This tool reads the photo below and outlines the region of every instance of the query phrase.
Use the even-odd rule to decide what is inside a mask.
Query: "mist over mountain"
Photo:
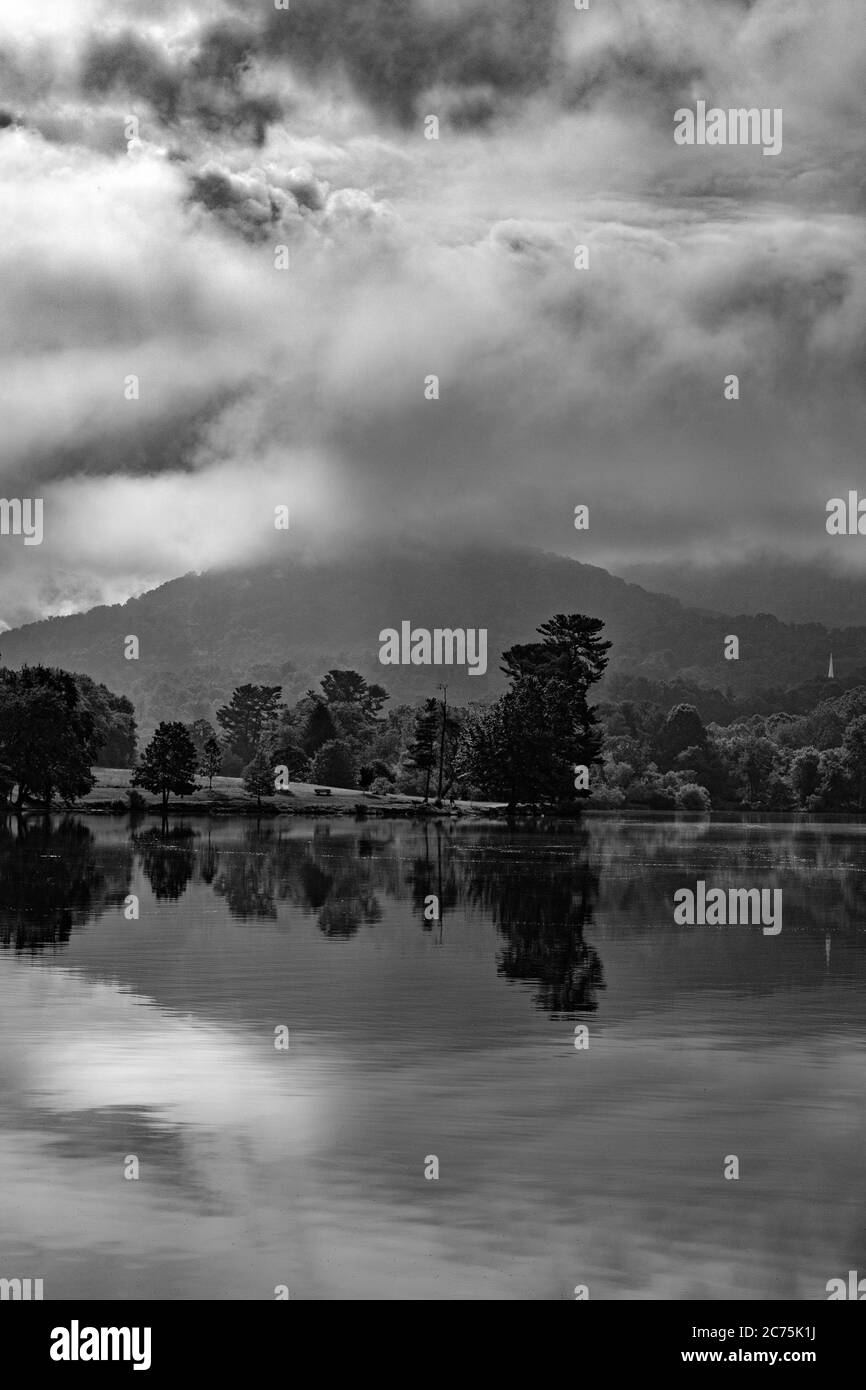
[[[33,623],[2,634],[2,658],[7,665],[42,662],[85,673],[133,699],[145,731],[160,719],[210,717],[236,684],[254,680],[281,685],[286,699],[296,699],[332,666],[350,666],[386,686],[394,701],[419,701],[447,681],[451,701],[489,700],[505,687],[498,662],[503,648],[531,638],[538,624],[558,612],[578,611],[604,619],[612,647],[609,672],[598,691],[622,674],[724,690],[733,698],[769,688],[782,690],[826,677],[829,652],[833,652],[837,676],[844,677],[866,662],[866,627],[829,630],[818,623],[790,624],[770,616],[728,616],[681,604],[677,598],[647,591],[598,567],[538,551],[491,552],[472,547],[450,551],[416,546],[369,554],[352,553],[328,563],[291,561],[236,570],[185,575],[125,603]],[[399,627],[404,620],[416,627],[487,628],[487,671],[478,677],[454,666],[384,666],[379,663],[380,630]],[[724,660],[724,639],[733,633],[740,639],[740,660]],[[124,659],[124,639],[134,634],[140,642],[139,660]]]
[[[566,0],[308,0],[283,7],[240,0],[53,0],[0,4],[3,89],[0,159],[7,218],[1,243],[3,494],[44,500],[44,540],[0,545],[0,622],[10,626],[120,600],[186,572],[281,561],[284,535],[273,528],[274,506],[291,505],[293,537],[336,552],[361,537],[371,549],[413,535],[489,543],[499,536],[558,551],[568,546],[576,503],[593,508],[579,558],[617,571],[619,563],[737,558],[760,549],[834,560],[840,542],[825,531],[827,499],[857,486],[864,429],[862,132],[866,101],[856,0],[642,0],[577,9]],[[766,160],[753,146],[683,147],[674,142],[674,113],[701,93],[727,104],[784,109],[784,153]],[[743,386],[735,401],[723,396],[729,372]],[[442,138],[428,139],[424,121],[435,112]],[[590,255],[588,273],[574,264],[578,244]]]
[[[720,612],[753,614],[770,613],[784,622],[803,623],[821,623],[831,628],[862,625],[866,614],[866,575],[834,568],[818,561],[796,562],[785,556],[769,554],[722,566],[709,566],[688,562],[674,564],[662,562],[624,564],[616,567],[617,573],[628,581],[677,598],[684,603]]]

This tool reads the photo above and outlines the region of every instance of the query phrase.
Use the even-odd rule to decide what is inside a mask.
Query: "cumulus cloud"
[[[453,3],[313,0],[285,11],[234,5],[76,2],[56,9],[6,3],[0,11],[0,65],[9,78],[0,130],[0,288],[4,494],[45,496],[46,541],[27,551],[9,536],[0,545],[7,621],[134,591],[184,570],[269,554],[277,473],[300,500],[293,544],[337,544],[342,530],[376,539],[409,534],[519,539],[606,563],[771,545],[806,555],[825,546],[824,501],[857,485],[866,298],[861,157],[863,45],[851,2],[638,0],[577,11],[553,0]],[[785,147],[775,160],[755,148],[679,148],[672,143],[673,110],[700,97],[722,105],[782,106]],[[573,507],[589,503],[592,527],[575,542]],[[723,378],[740,376],[740,401],[723,400]],[[425,115],[440,116],[440,140],[424,139]],[[575,245],[588,247],[589,270],[575,269]],[[440,378],[440,400],[424,399],[429,375]],[[289,270],[277,268],[277,246],[289,247]],[[140,381],[137,401],[124,395],[130,374]]]

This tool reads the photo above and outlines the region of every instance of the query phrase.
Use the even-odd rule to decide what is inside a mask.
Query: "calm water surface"
[[[866,1134],[866,831],[851,827],[597,821],[558,833],[399,822],[195,821],[131,830],[126,820],[59,818],[0,833],[0,1276],[44,1278],[45,1298],[271,1298],[282,1283],[294,1298],[569,1299],[578,1283],[604,1299],[825,1299],[828,1279],[866,1268],[863,1168]],[[701,878],[710,885],[783,889],[783,931],[773,938],[756,927],[676,927],[672,894]],[[440,921],[425,922],[425,897],[441,901]],[[139,896],[140,919],[125,920],[126,895]],[[726,1156],[739,1157],[739,1180],[724,1180]],[[439,1181],[424,1179],[429,1155],[439,1158]],[[123,1177],[128,1155],[139,1159],[139,1180]],[[279,1027],[289,1028],[289,1051],[274,1049]],[[588,1026],[588,1049],[574,1048],[577,1026]]]

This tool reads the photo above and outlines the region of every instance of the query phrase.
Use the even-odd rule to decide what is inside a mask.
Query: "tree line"
[[[538,628],[539,641],[513,646],[502,655],[502,667],[509,689],[493,704],[449,707],[446,688],[417,707],[404,706],[383,715],[388,692],[353,670],[332,669],[292,707],[282,702],[280,686],[244,684],[216,714],[217,731],[207,720],[160,723],[133,773],[133,783],[161,796],[165,806],[171,794],[189,795],[198,773],[208,778],[208,786],[228,760],[239,767],[246,792],[260,802],[277,794],[276,769],[289,780],[380,793],[397,791],[419,796],[425,802],[457,798],[503,800],[512,808],[525,803],[572,803],[575,799],[575,767],[598,761],[602,739],[587,693],[605,670],[610,643],[602,639],[603,621],[576,614],[558,615]]]
[[[242,778],[245,791],[260,805],[278,795],[277,768],[287,781],[381,793],[398,792],[439,804],[457,799],[503,802],[509,807],[573,806],[579,800],[596,809],[677,810],[866,811],[866,687],[835,689],[808,711],[750,715],[727,723],[705,723],[695,704],[681,700],[667,708],[658,698],[588,701],[605,670],[609,648],[600,619],[560,613],[539,627],[535,641],[510,647],[500,658],[507,689],[495,702],[452,706],[445,685],[419,705],[387,709],[389,693],[354,670],[333,669],[294,703],[284,701],[280,685],[240,684],[211,720],[161,722],[139,756],[131,702],[84,676],[42,666],[0,671],[0,798],[17,808],[75,802],[95,786],[94,766],[133,766],[132,788],[148,790],[166,806],[172,796],[185,797],[222,775]],[[580,766],[588,770],[586,787],[574,775]]]
[[[651,702],[626,701],[600,705],[598,714],[605,727],[604,751],[590,804],[611,809],[759,810],[764,811],[854,812],[866,810],[866,686],[820,701],[808,712],[755,715],[728,725],[704,724],[694,704],[679,703],[667,712]]]
[[[405,706],[383,713],[389,692],[353,670],[333,669],[291,706],[282,700],[280,686],[248,683],[237,687],[211,721],[162,721],[135,761],[135,724],[131,703],[86,678],[40,665],[0,674],[0,789],[19,809],[29,803],[50,807],[53,796],[69,805],[92,789],[95,764],[105,764],[106,749],[117,755],[117,765],[133,764],[132,785],[157,795],[165,808],[172,796],[187,796],[222,773],[241,774],[245,790],[259,803],[277,794],[276,769],[290,781],[418,795],[423,801],[461,798],[503,800],[512,808],[522,803],[574,802],[574,765],[596,763],[601,753],[601,733],[587,695],[606,667],[609,643],[602,639],[603,621],[576,614],[556,616],[539,628],[537,641],[510,647],[501,658],[509,689],[490,705],[449,706],[446,686],[419,707]]]

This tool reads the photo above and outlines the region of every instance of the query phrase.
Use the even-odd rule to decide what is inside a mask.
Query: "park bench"
[[[330,796],[332,793],[332,789],[327,787],[315,787],[314,790],[316,796]]]

